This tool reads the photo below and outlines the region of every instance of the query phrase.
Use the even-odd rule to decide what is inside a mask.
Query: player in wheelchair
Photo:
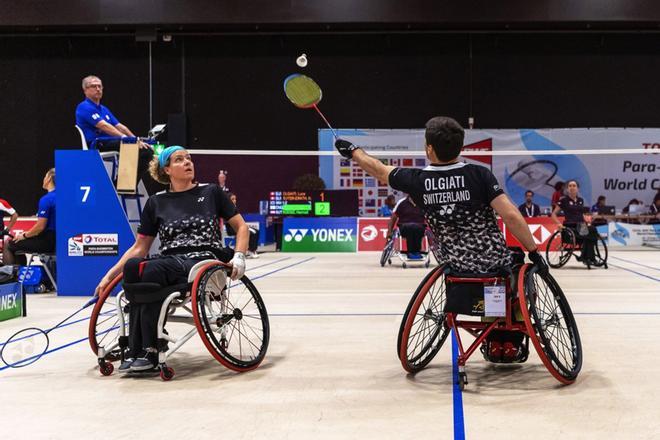
[[[411,198],[408,196],[399,201],[395,206],[393,210],[388,224],[387,241],[381,256],[380,265],[384,266],[386,262],[390,264],[393,257],[397,257],[401,259],[403,268],[406,268],[409,263],[420,263],[428,267],[430,263],[429,244],[426,234],[427,228],[423,213]],[[400,237],[406,240],[406,251],[402,253],[400,243]],[[423,246],[422,243],[426,239],[426,251],[422,250]]]
[[[248,242],[248,227],[226,194],[215,185],[196,184],[193,163],[188,152],[182,147],[174,146],[166,149],[149,164],[152,177],[162,183],[169,184],[169,190],[160,192],[149,198],[142,213],[136,242],[105,275],[97,286],[95,294],[99,296],[90,321],[89,339],[104,376],[113,373],[112,361],[121,360],[119,372],[159,371],[163,380],[170,380],[174,373],[166,364],[166,359],[197,332],[213,356],[224,365],[237,371],[247,371],[257,367],[265,355],[268,343],[269,329],[266,309],[257,291],[245,275],[245,253]],[[179,339],[170,336],[164,327],[167,320],[194,323],[195,328]],[[220,218],[228,222],[236,232],[236,250],[221,247]],[[157,234],[160,239],[160,255],[146,258]],[[121,280],[123,288],[112,304],[111,293]],[[189,312],[187,317],[173,314],[177,308]]]
[[[426,221],[439,243],[437,247],[442,264],[430,271],[418,286],[407,307],[399,330],[397,350],[402,366],[411,373],[421,370],[434,358],[452,330],[457,340],[458,386],[463,387],[467,384],[466,361],[480,347],[487,360],[497,362],[523,362],[528,356],[528,341],[532,342],[543,363],[554,377],[563,383],[573,383],[580,369],[582,360],[580,340],[572,313],[561,290],[548,271],[548,267],[538,250],[526,222],[516,207],[504,193],[497,180],[487,168],[458,161],[464,139],[464,130],[453,118],[435,117],[426,122],[425,151],[431,165],[421,169],[388,166],[347,141],[339,139],[334,144],[342,156],[353,160],[370,175],[409,195],[422,210]],[[507,228],[525,248],[533,264],[523,264],[523,255],[510,252],[498,225],[495,213],[499,214]],[[458,329],[462,329],[476,339],[469,347],[464,348]],[[474,315],[480,319],[459,319],[459,315]]]
[[[584,264],[590,270],[592,266],[607,268],[607,258],[608,252],[606,243],[592,223],[591,214],[583,199],[579,196],[579,183],[575,180],[568,180],[567,185],[567,195],[561,198],[550,215],[559,228],[549,239],[547,245],[546,256],[551,267],[559,268],[565,265],[576,250],[580,250],[580,254],[576,255],[576,259]],[[560,210],[564,212],[565,219],[563,225],[557,216]]]

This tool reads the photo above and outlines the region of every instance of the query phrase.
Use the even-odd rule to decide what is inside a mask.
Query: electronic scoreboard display
[[[274,191],[270,192],[269,201],[269,215],[280,216],[309,216],[313,217],[332,216],[345,216],[349,217],[358,215],[358,190],[333,190],[311,191],[291,191]]]

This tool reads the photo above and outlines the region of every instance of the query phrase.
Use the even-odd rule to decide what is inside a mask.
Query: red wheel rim
[[[88,337],[91,349],[96,356],[98,353],[98,347],[96,339],[96,326],[99,314],[104,304],[108,297],[122,278],[123,274],[121,273],[112,280],[100,294],[98,300],[95,304],[90,317],[90,322],[88,332]]]

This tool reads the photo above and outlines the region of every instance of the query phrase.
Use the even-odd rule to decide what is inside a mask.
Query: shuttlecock
[[[308,62],[306,55],[306,54],[303,53],[303,54],[299,56],[296,60],[297,65],[300,67],[306,67],[306,66]]]

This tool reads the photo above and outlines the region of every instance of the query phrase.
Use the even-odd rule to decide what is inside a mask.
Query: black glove
[[[543,257],[537,251],[533,251],[528,254],[529,258],[537,269],[537,272],[541,275],[546,275],[550,272],[547,264]]]
[[[335,142],[335,147],[343,158],[351,159],[355,150],[359,149],[350,142],[339,138]]]
[[[7,227],[5,227],[2,231],[1,233],[0,231],[0,236],[2,236],[9,235],[10,229]]]

